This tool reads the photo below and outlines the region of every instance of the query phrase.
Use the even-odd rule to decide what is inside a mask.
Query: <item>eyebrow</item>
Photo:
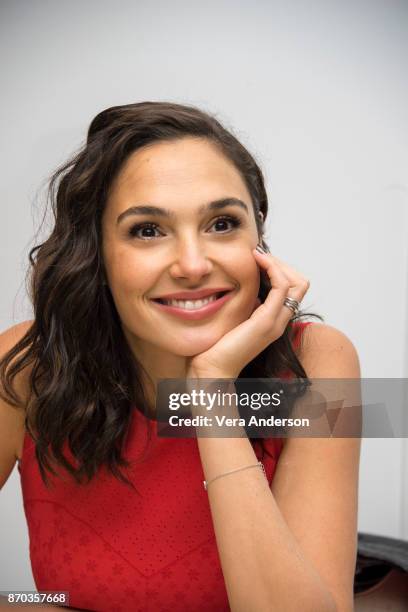
[[[140,205],[136,206],[133,206],[127,209],[120,214],[117,219],[116,224],[118,224],[127,217],[133,215],[150,215],[168,218],[173,218],[176,216],[174,212],[163,208],[150,205]],[[226,198],[222,198],[203,205],[198,209],[199,215],[207,211],[220,210],[228,206],[237,206],[245,210],[248,215],[249,213],[248,207],[244,202],[237,198],[233,197]]]

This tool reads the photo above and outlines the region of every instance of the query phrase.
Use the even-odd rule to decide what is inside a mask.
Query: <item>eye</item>
[[[138,238],[144,240],[148,240],[157,237],[154,233],[157,229],[157,225],[153,223],[143,223],[141,224],[136,224],[132,226],[129,230],[129,236]],[[142,236],[139,232],[145,232]]]
[[[146,223],[135,224],[128,229],[128,233],[131,238],[137,238],[143,240],[150,240],[164,234],[160,234],[158,227],[155,223],[145,222]],[[226,215],[216,218],[211,227],[218,227],[217,233],[226,233],[242,225],[241,219],[232,215]],[[231,227],[228,227],[228,223]],[[154,232],[159,232],[158,234]]]
[[[218,226],[218,227],[228,225],[226,224],[231,224],[233,229],[238,227],[242,224],[240,219],[238,217],[227,215],[229,216],[224,216],[218,217],[215,221],[213,225],[213,227]],[[215,233],[226,233],[224,232],[229,230],[228,229],[227,227],[227,230],[223,229],[225,230],[218,231]]]

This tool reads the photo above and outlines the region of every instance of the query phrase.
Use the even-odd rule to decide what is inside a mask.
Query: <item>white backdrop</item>
[[[33,315],[23,287],[28,253],[41,216],[41,187],[52,170],[80,146],[91,118],[108,106],[146,100],[163,100],[193,104],[215,113],[256,155],[266,175],[271,210],[268,235],[271,251],[306,275],[312,282],[304,306],[325,316],[325,321],[346,333],[359,351],[363,377],[408,377],[408,206],[408,84],[406,80],[408,52],[408,4],[405,0],[269,1],[208,0],[204,2],[155,0],[111,2],[101,1],[2,0],[1,9],[0,53],[2,58],[1,169],[1,213],[0,236],[1,274],[0,331]],[[363,440],[360,481],[359,530],[408,539],[408,441],[397,438]],[[21,498],[19,476],[16,468],[0,494],[0,590],[35,588],[29,564],[27,532]]]

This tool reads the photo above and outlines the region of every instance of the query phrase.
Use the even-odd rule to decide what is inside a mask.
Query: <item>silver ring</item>
[[[292,298],[288,297],[286,297],[283,304],[292,310],[295,316],[298,314],[299,310],[299,302],[296,300]]]

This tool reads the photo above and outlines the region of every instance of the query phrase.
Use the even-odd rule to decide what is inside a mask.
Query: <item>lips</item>
[[[152,298],[152,304],[162,312],[180,318],[193,321],[211,316],[219,310],[228,301],[235,295],[235,291],[230,289],[225,289],[218,292],[217,289],[205,290],[205,295],[203,295],[204,290],[197,292],[185,292],[171,295],[189,295],[189,300],[186,298],[178,298],[174,297],[170,298],[166,297],[165,299],[183,300],[192,301],[205,298],[214,294],[218,295],[217,299],[211,301],[198,308],[193,308],[191,309],[182,307],[179,305],[169,304],[161,300],[163,298]],[[201,298],[192,298],[191,296],[196,295],[201,293]]]
[[[175,299],[176,300],[196,300],[211,296],[215,294],[218,297],[234,289],[233,287],[213,287],[194,291],[186,291],[167,294],[156,297],[151,298],[152,300],[157,301],[164,303],[164,301]]]

